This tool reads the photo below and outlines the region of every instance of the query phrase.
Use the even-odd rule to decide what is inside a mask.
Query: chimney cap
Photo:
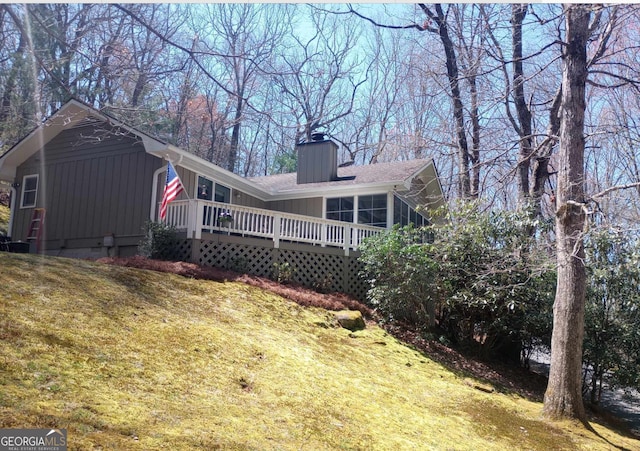
[[[322,132],[315,132],[311,134],[311,138],[313,142],[324,141],[325,139],[326,133]]]

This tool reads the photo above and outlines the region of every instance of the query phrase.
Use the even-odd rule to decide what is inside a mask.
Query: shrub
[[[227,261],[227,269],[236,272],[245,274],[249,272],[250,262],[247,258],[243,257],[237,257],[231,258]]]
[[[369,303],[390,319],[397,319],[421,326],[437,326],[449,341],[461,348],[473,351],[484,357],[499,357],[509,360],[520,360],[522,351],[531,349],[535,345],[548,344],[551,330],[551,313],[555,284],[555,272],[547,254],[536,247],[536,243],[531,237],[531,230],[541,226],[529,219],[528,214],[507,212],[489,213],[479,212],[475,205],[462,205],[454,213],[453,221],[420,229],[397,227],[385,234],[368,240],[362,248],[362,259],[370,286],[368,294]],[[431,242],[423,243],[423,236],[431,237]]]
[[[288,262],[279,263],[275,262],[277,263],[273,263],[273,274],[272,278],[278,282],[284,284],[293,282],[294,276],[294,269],[292,265]]]
[[[145,224],[144,229],[145,238],[139,243],[138,250],[139,254],[147,258],[163,260],[171,260],[175,254],[174,250],[178,241],[175,227],[162,223],[150,221]]]
[[[426,245],[422,243],[422,233],[411,226],[401,228],[396,225],[390,232],[369,238],[362,244],[360,261],[365,265],[364,274],[370,286],[368,293],[369,304],[391,320],[398,320],[415,324],[434,325],[437,288],[433,283],[437,269],[435,260],[430,257]]]
[[[605,383],[612,387],[629,387],[640,388],[640,242],[615,230],[593,230],[585,241],[588,276],[585,315],[585,336],[583,348],[584,378],[585,391],[590,393],[591,404],[598,404]]]

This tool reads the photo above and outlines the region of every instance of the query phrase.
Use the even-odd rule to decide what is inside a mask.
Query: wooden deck
[[[357,250],[363,239],[380,233],[385,230],[378,227],[328,220],[306,216],[217,202],[198,200],[187,200],[183,201],[175,201],[169,204],[165,222],[187,233],[188,238],[201,239],[203,233],[226,233],[240,236],[264,238],[273,240],[274,247],[278,249],[281,241],[342,248],[347,256],[350,250]],[[223,220],[224,216],[231,220]]]

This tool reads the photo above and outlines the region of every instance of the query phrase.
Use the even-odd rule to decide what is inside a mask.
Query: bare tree
[[[411,29],[430,32],[438,36],[444,52],[446,75],[448,86],[448,91],[452,104],[452,111],[455,128],[455,139],[457,148],[458,166],[458,189],[459,197],[466,199],[477,198],[479,186],[479,122],[477,122],[477,99],[476,80],[473,76],[473,70],[478,69],[472,65],[468,66],[468,79],[471,96],[471,108],[465,109],[461,85],[464,76],[461,72],[458,51],[452,35],[452,28],[450,14],[458,7],[451,5],[433,4],[435,5],[417,4],[426,19],[422,24],[416,22],[400,26],[383,24],[359,13],[350,6],[349,12],[377,26],[390,29]],[[469,140],[467,136],[467,114],[471,114],[472,142],[473,150],[469,145]],[[470,61],[475,59],[471,52],[472,46],[466,48]]]
[[[291,46],[282,56],[283,64],[273,69],[273,81],[277,84],[284,96],[283,106],[298,121],[296,141],[310,139],[314,132],[320,130],[327,132],[331,125],[352,113],[358,89],[367,79],[367,69],[358,58],[357,53],[353,51],[358,41],[358,30],[355,24],[319,9],[312,9],[310,20],[313,27],[309,32],[302,35],[293,34]]]
[[[587,422],[582,397],[582,344],[584,332],[584,308],[586,288],[586,271],[584,262],[583,233],[585,220],[584,203],[584,151],[585,147],[584,122],[586,105],[585,90],[588,72],[587,61],[587,43],[592,31],[590,27],[591,7],[580,5],[565,5],[565,38],[562,51],[563,69],[559,163],[556,223],[557,249],[557,286],[554,307],[554,323],[551,347],[551,362],[549,380],[544,399],[544,415],[553,418],[574,418]]]
[[[228,170],[233,171],[237,170],[241,140],[241,130],[249,104],[256,95],[260,84],[259,78],[272,65],[270,61],[281,43],[284,34],[288,11],[285,6],[249,4],[221,4],[208,7],[206,15],[207,27],[200,32],[203,37],[201,49],[212,55],[218,53],[211,62],[219,67],[212,67],[212,71],[217,70],[221,80],[228,80],[227,86],[231,94],[230,101],[233,105],[233,116],[230,121],[231,133],[229,145],[228,158],[225,165]]]
[[[31,45],[29,38],[23,24],[23,19],[26,9],[11,5],[0,5],[0,18],[2,22],[0,45],[0,53],[2,57],[0,61],[0,91],[1,95],[0,114],[0,151],[4,150],[35,125],[36,117],[35,113],[36,107],[32,101],[33,95],[37,88],[33,75],[33,60],[28,56]]]

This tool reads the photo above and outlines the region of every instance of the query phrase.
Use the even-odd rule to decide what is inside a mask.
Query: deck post
[[[200,240],[201,238],[202,231],[203,213],[203,209],[200,208],[200,202],[194,199],[189,202],[191,211],[189,215],[192,219],[191,223],[189,227],[192,232],[194,239]]]
[[[351,238],[352,226],[345,222],[345,226],[343,228],[343,248],[345,252],[345,256],[349,256],[349,254],[351,243]]]
[[[276,213],[273,217],[273,236],[274,246],[275,248],[279,248],[280,241],[281,231],[282,218],[281,215]]]
[[[327,224],[322,224],[321,227],[321,247],[326,247],[327,241],[327,237],[329,225]]]

